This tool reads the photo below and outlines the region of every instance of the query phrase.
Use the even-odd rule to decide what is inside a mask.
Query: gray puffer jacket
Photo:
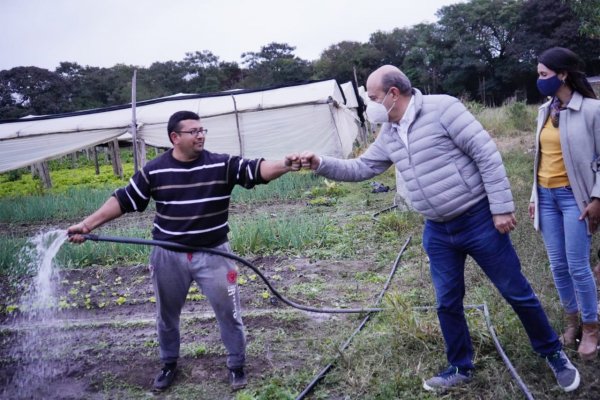
[[[458,99],[445,95],[423,95],[417,89],[413,89],[416,116],[408,131],[408,150],[390,123],[383,124],[379,136],[359,158],[344,160],[324,156],[316,173],[335,180],[346,181],[362,181],[383,173],[394,163],[400,172],[413,207],[428,219],[441,222],[450,220],[462,214],[487,195],[492,215],[514,212],[513,198],[500,154],[490,135]]]

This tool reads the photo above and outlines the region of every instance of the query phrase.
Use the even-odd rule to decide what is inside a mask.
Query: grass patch
[[[481,123],[487,131],[491,133],[493,137],[513,137],[521,134],[525,132],[534,132],[538,107],[537,105],[528,105],[523,102],[511,100],[501,107],[486,107],[478,103],[467,103],[468,108]]]
[[[309,299],[315,299],[319,293],[321,293],[325,288],[325,282],[319,278],[316,278],[309,282],[292,285],[289,289],[289,293],[295,296],[300,294],[304,296]]]

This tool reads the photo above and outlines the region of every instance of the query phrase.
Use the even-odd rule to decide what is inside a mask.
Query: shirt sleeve
[[[258,184],[262,184],[267,183],[260,174],[260,165],[264,158],[256,159],[245,159],[241,157],[233,156],[229,160],[229,167],[228,171],[229,177],[229,182],[231,182],[235,185],[240,185],[248,189],[253,187]]]
[[[151,197],[150,185],[150,181],[148,178],[148,171],[144,168],[135,173],[129,181],[129,184],[125,187],[117,189],[113,194],[119,202],[121,209],[124,213],[133,211],[142,212],[147,208]]]

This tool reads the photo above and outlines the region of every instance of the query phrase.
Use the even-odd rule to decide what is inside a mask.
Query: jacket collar
[[[420,90],[413,88],[412,91],[413,96],[414,100],[415,117],[415,121],[418,118],[422,108],[423,102],[423,96]]]
[[[583,101],[583,97],[579,92],[575,91],[574,90],[572,97],[567,106],[567,108],[572,110],[579,111],[581,108]]]
[[[578,92],[573,90],[573,94],[566,108],[576,111],[580,111],[583,101],[583,96]],[[538,108],[542,110],[549,107],[552,101],[552,97],[551,99],[544,103]]]

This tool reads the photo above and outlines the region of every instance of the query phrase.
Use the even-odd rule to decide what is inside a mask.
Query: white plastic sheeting
[[[215,152],[242,155],[249,158],[262,157],[269,159],[281,159],[286,153],[312,150],[319,154],[345,158],[351,153],[353,143],[361,129],[356,112],[358,103],[351,84],[345,84],[342,89],[334,79],[319,82],[260,91],[246,92],[233,91],[210,97],[202,97],[198,95],[179,95],[138,103],[136,108],[137,136],[149,145],[159,147],[170,147],[166,126],[169,117],[176,111],[187,110],[198,113],[209,132],[206,141],[206,149]],[[62,156],[87,147],[107,142],[117,137],[128,138],[132,112],[130,106],[117,109],[92,110],[63,115],[29,118],[11,122],[0,123],[0,172],[12,170],[38,162]]]

